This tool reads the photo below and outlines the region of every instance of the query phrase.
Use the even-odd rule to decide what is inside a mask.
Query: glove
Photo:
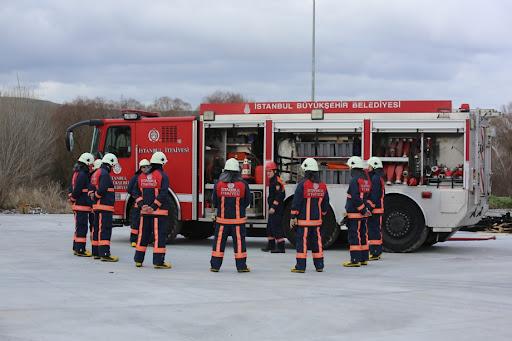
[[[369,210],[365,208],[362,212],[363,216],[368,217],[372,215],[372,214]]]
[[[298,219],[296,218],[292,218],[294,219],[290,219],[290,229],[293,229],[296,225],[297,227],[298,221]]]

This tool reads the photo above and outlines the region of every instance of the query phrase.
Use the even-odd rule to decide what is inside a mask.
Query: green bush
[[[491,209],[505,209],[512,208],[512,197],[506,197],[490,196],[489,201],[489,205]]]

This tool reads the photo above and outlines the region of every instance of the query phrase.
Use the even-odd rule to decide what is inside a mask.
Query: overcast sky
[[[99,97],[116,100],[124,96],[148,103],[160,96],[179,97],[197,107],[202,98],[216,90],[239,92],[255,101],[306,100],[311,99],[311,70],[312,0],[161,0],[142,1],[0,0],[0,89],[16,85],[18,74],[22,85],[33,87],[40,98],[60,102],[69,101],[78,96]],[[474,106],[498,108],[512,99],[512,1],[504,0],[372,0],[316,0],[317,100],[384,99],[452,99],[455,105],[466,101]]]

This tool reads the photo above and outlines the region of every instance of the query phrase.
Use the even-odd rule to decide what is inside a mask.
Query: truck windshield
[[[99,151],[100,131],[97,127],[94,127],[92,138],[91,147],[91,153],[96,157],[102,157],[101,153]]]

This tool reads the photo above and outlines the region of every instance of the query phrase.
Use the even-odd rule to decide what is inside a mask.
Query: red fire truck
[[[168,241],[172,241],[178,233],[190,239],[208,238],[213,232],[211,217],[213,211],[210,198],[214,183],[218,177],[227,158],[237,158],[252,191],[252,203],[248,210],[248,234],[255,236],[264,236],[267,217],[266,199],[267,183],[263,166],[268,159],[276,161],[286,185],[286,208],[283,222],[289,242],[294,243],[294,232],[288,228],[289,212],[296,184],[301,178],[300,162],[307,157],[315,157],[321,166],[321,177],[327,184],[332,204],[322,226],[322,236],[325,247],[331,246],[346,229],[344,224],[346,192],[350,176],[345,163],[351,155],[360,155],[366,160],[373,155],[382,158],[387,182],[383,223],[384,244],[387,251],[404,252],[445,240],[460,228],[478,222],[487,209],[490,190],[490,142],[493,130],[488,127],[487,118],[496,112],[492,110],[471,110],[466,103],[454,111],[451,101],[328,101],[306,102],[267,102],[224,104],[201,104],[199,116],[161,117],[157,114],[134,110],[125,110],[119,119],[98,119],[79,122],[67,128],[66,141],[70,151],[73,144],[73,129],[85,125],[94,126],[91,150],[98,157],[107,152],[116,154],[120,164],[112,171],[116,194],[115,219],[118,225],[128,225],[133,200],[125,190],[141,159],[150,157],[154,151],[163,151],[170,161],[164,168],[169,175],[173,207],[169,211]]]

